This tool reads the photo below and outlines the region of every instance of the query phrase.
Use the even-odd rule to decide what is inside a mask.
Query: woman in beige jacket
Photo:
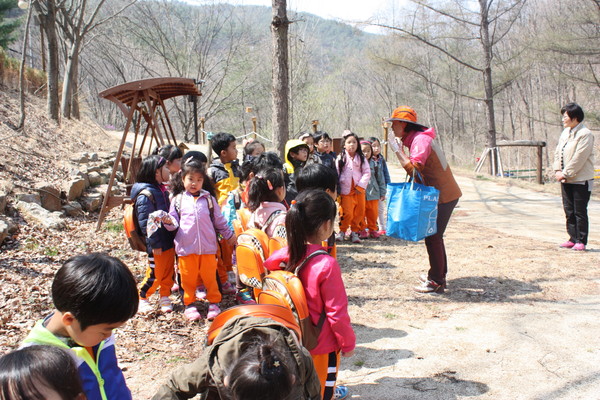
[[[594,161],[593,157],[594,143],[594,137],[590,130],[583,125],[584,113],[581,107],[575,103],[568,103],[561,109],[562,121],[564,128],[555,151],[554,166],[556,180],[561,183],[563,205],[566,216],[566,226],[569,240],[559,246],[561,247],[580,251],[584,251],[587,243],[589,227],[587,211],[587,205],[590,198],[594,177]]]

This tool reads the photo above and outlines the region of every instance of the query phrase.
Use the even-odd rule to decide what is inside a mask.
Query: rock
[[[111,188],[111,195],[121,195],[121,190],[119,186],[115,182]],[[95,188],[98,192],[103,194],[106,193],[108,188],[108,184],[103,184]]]
[[[7,193],[0,189],[0,214],[4,214],[5,212],[6,207],[7,203]]]
[[[5,222],[1,220],[0,221],[0,244],[7,238],[9,234],[8,231],[8,224]]]
[[[98,172],[90,172],[88,175],[90,186],[97,186],[101,184],[102,184],[102,178]]]
[[[83,193],[86,188],[85,181],[83,178],[79,177],[71,180],[64,185],[64,190],[67,194],[67,200],[72,201],[80,197]]]
[[[89,160],[93,162],[95,162],[99,160],[99,155],[96,153],[91,153],[89,156]]]
[[[110,175],[112,171],[108,173],[100,173],[101,180],[101,184],[107,184],[109,181]]]
[[[115,179],[119,182],[124,182],[124,176],[122,172],[121,171],[117,171],[115,177]]]
[[[18,227],[18,225],[13,219],[6,216],[0,216],[0,221],[2,221],[6,224],[8,225],[8,234],[11,235],[18,232],[19,225]]]
[[[71,161],[78,164],[86,164],[90,162],[90,160],[87,153],[83,153],[82,155],[78,156],[74,156],[70,158],[70,162]]]
[[[97,166],[90,166],[87,168],[87,172],[89,173],[94,172],[98,172],[98,173],[104,169],[100,166],[96,165]]]
[[[60,196],[60,189],[53,185],[46,182],[37,183],[34,187],[38,190],[40,197],[42,207],[50,211],[61,211],[62,207]]]
[[[33,194],[25,193],[17,193],[16,196],[17,200],[21,202],[29,203],[33,203],[37,204],[41,206],[41,198],[39,194],[40,193],[31,193]]]
[[[102,204],[103,199],[103,195],[100,193],[89,193],[81,198],[81,204],[84,210],[90,212],[98,211]]]
[[[83,208],[81,204],[75,201],[70,201],[70,202],[62,207],[63,212],[68,216],[78,216],[83,215]]]
[[[34,203],[30,203],[22,201],[18,201],[15,206],[20,212],[23,217],[29,222],[38,225],[40,225],[46,228],[58,230],[64,230],[67,226],[65,221],[62,217],[62,212],[51,212],[45,209],[41,205]]]

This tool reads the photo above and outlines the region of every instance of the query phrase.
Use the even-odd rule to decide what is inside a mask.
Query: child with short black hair
[[[158,400],[191,398],[198,394],[205,394],[210,399],[253,400],[271,400],[292,399],[321,400],[319,382],[309,353],[299,342],[293,331],[273,319],[244,315],[228,320],[210,347],[204,350],[201,357],[192,363],[174,371],[166,384],[162,385],[152,399]]]
[[[239,179],[241,175],[237,158],[238,152],[236,146],[236,138],[232,134],[220,132],[214,135],[211,140],[212,145],[212,149],[216,154],[218,158],[214,159],[209,167],[208,174],[214,184],[217,194],[217,199],[219,206],[223,206],[230,192],[239,188]]]
[[[308,190],[323,190],[335,201],[337,197],[338,176],[336,171],[321,164],[311,164],[301,169],[298,173],[296,179],[296,186],[300,194],[301,193]],[[337,255],[335,239],[335,233],[333,233],[326,241],[328,253],[334,257],[338,256]]]
[[[145,276],[140,286],[139,294],[140,298],[140,313],[150,313],[154,308],[148,300],[158,289],[160,297],[159,302],[162,313],[171,312],[173,308],[169,297],[174,281],[174,272],[175,254],[173,241],[175,236],[162,225],[148,236],[148,226],[158,211],[168,212],[170,204],[170,196],[166,187],[161,183],[169,180],[170,174],[166,159],[158,155],[150,155],[143,160],[131,192],[131,198],[134,203],[138,223],[146,241],[148,263]]]
[[[85,396],[75,361],[65,350],[54,346],[34,345],[8,353],[0,358],[0,400],[46,400],[51,399],[72,400],[85,400]]]
[[[244,145],[243,152],[243,162],[250,161],[255,158],[259,156],[260,154],[265,152],[265,148],[262,143],[254,139],[248,139]]]
[[[239,197],[240,180],[242,173],[238,161],[238,152],[236,146],[236,138],[232,134],[222,132],[214,135],[211,140],[212,150],[217,154],[218,158],[213,160],[208,170],[208,175],[215,187],[217,203],[222,210],[226,209],[227,218],[229,223],[235,212],[236,206],[235,201],[235,197]],[[233,270],[233,256],[234,248],[228,244],[226,240],[219,241],[218,264],[217,268],[222,289],[224,293],[231,294],[235,293],[235,287],[228,280],[228,272]]]
[[[57,272],[52,283],[52,298],[56,311],[37,323],[23,342],[22,347],[34,345],[50,345],[70,350],[77,363],[85,394],[88,400],[113,399],[132,399],[131,395],[117,361],[113,331],[135,315],[137,311],[139,298],[135,280],[131,272],[123,262],[113,257],[98,253],[74,256],[67,260]]]
[[[321,318],[321,314],[325,316],[316,347],[310,351],[320,380],[324,400],[341,399],[348,397],[348,389],[344,386],[335,387],[340,356],[349,357],[354,353],[356,338],[350,322],[348,311],[348,301],[340,267],[335,258],[327,254],[313,254],[323,249],[321,245],[333,232],[337,209],[335,202],[328,194],[321,190],[309,190],[299,194],[286,214],[287,246],[273,253],[264,263],[265,268],[271,270],[280,270],[284,264],[287,271],[295,271],[303,285],[312,323],[317,326]],[[296,272],[296,268],[303,264],[302,268]],[[307,262],[303,263],[309,256],[311,257]]]
[[[333,141],[327,132],[317,131],[314,136],[314,139],[316,148],[315,153],[320,159],[322,164],[326,165],[327,167],[331,168],[337,172],[335,165],[335,153],[332,153],[332,145]]]

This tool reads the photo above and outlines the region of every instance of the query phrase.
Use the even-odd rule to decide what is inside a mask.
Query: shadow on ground
[[[460,399],[464,397],[477,396],[481,395],[489,391],[489,387],[483,383],[459,379],[455,376],[457,372],[451,371],[446,371],[430,377],[404,378],[396,378],[386,377],[378,379],[373,383],[368,383],[355,385],[349,384],[350,394],[352,399],[363,399],[394,400],[400,399],[407,400],[451,400]]]

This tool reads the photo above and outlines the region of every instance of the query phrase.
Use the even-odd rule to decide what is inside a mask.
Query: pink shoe
[[[359,238],[361,239],[365,239],[369,238],[369,234],[366,230],[362,230],[358,232]]]
[[[196,298],[202,300],[206,299],[207,294],[206,292],[206,288],[202,285],[201,285],[197,287],[195,293]]]
[[[359,234],[356,232],[352,232],[351,235],[351,239],[350,239],[352,243],[358,244],[362,242],[360,238],[359,239]]]
[[[217,304],[210,304],[208,308],[207,319],[211,321],[222,312]]]
[[[379,232],[375,231],[371,231],[370,233],[370,237],[376,239],[377,239],[381,236]]]
[[[575,245],[576,244],[570,241],[567,241],[567,242],[560,244],[559,247],[564,248],[570,249],[574,247]]]
[[[582,243],[576,243],[572,248],[572,250],[579,251],[585,251],[586,249],[584,244]]]
[[[185,317],[190,321],[196,321],[201,319],[201,315],[200,314],[195,306],[189,306],[185,309],[184,313]]]
[[[223,295],[230,294],[235,294],[237,290],[236,289],[234,285],[233,285],[228,281],[221,285],[221,291]]]

